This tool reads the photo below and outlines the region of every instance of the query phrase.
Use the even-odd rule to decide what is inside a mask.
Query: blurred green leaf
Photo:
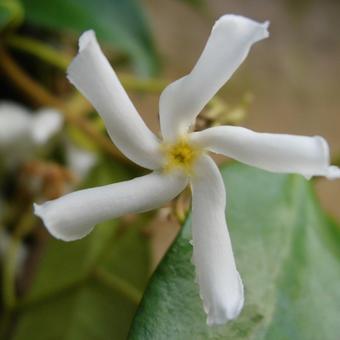
[[[137,71],[142,74],[147,75],[154,73],[157,68],[157,59],[148,24],[142,8],[137,0],[99,0],[95,1],[89,0],[56,0],[52,1],[38,0],[22,0],[24,5],[28,22],[41,27],[45,27],[57,30],[71,31],[78,35],[82,32],[89,29],[94,29],[99,39],[121,52],[128,54],[132,60]]]
[[[8,8],[4,6],[4,5],[0,3],[0,28],[5,27],[11,19],[11,13]]]
[[[2,29],[11,24],[14,25],[18,23],[22,20],[24,15],[22,6],[20,1],[14,0],[0,0],[0,29]]]
[[[51,238],[43,255],[31,288],[22,303],[13,337],[16,340],[50,340],[54,339],[73,340],[90,340],[125,339],[133,316],[146,284],[149,272],[149,242],[142,232],[144,221],[142,217],[133,224],[128,226],[123,226],[116,221],[110,221],[97,226],[91,234],[79,241],[68,243],[56,240]],[[128,173],[123,167],[111,162],[100,161],[87,182],[88,186],[105,184],[113,178],[117,181],[127,179]]]
[[[137,306],[139,294],[143,291],[148,276],[149,258],[147,243],[137,228],[132,228],[120,235],[112,222],[104,225],[98,226],[94,232],[84,240],[68,244],[55,240],[51,240],[48,246],[48,250],[44,256],[31,291],[23,307],[13,339],[18,340],[33,339],[37,340],[60,339],[68,340],[117,339],[125,339],[132,318]],[[107,273],[105,278],[98,273]]]
[[[235,164],[222,170],[228,193],[228,222],[237,264],[245,285],[246,304],[239,318],[229,324],[218,327],[208,327],[194,278],[194,268],[191,262],[192,248],[189,242],[191,238],[190,221],[186,223],[182,231],[154,275],[148,288],[135,318],[130,334],[130,339],[255,339],[307,339],[337,339],[340,333],[339,314],[340,289],[339,245],[340,237],[339,228],[326,217],[317,203],[310,183],[299,176],[291,176],[271,174],[245,166]]]

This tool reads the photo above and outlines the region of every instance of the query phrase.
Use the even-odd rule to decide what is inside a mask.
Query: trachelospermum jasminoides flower
[[[42,108],[35,112],[32,112],[18,103],[4,101],[0,101],[0,157],[3,162],[10,167],[15,166],[24,161],[34,158],[36,152],[52,138],[63,129],[63,114],[55,109],[47,108]],[[95,165],[97,158],[95,154],[79,147],[70,140],[65,138],[64,143],[66,156],[67,166],[79,179],[83,179]]]
[[[159,207],[176,196],[190,183],[192,191],[192,216],[193,260],[196,267],[197,279],[209,325],[222,324],[238,316],[244,303],[243,285],[236,267],[225,218],[226,194],[223,181],[217,166],[208,155],[209,151],[222,154],[247,164],[277,173],[299,173],[309,178],[315,175],[333,178],[340,175],[339,168],[329,166],[329,152],[327,143],[323,138],[259,133],[241,127],[227,126],[213,127],[200,132],[190,132],[190,127],[198,114],[243,61],[254,43],[268,37],[268,23],[258,23],[242,16],[225,15],[216,22],[206,45],[196,65],[189,74],[169,85],[161,94],[159,107],[162,140],[158,139],[148,128],[140,117],[99,46],[93,31],[87,31],[80,37],[78,54],[68,68],[68,78],[93,105],[104,120],[108,132],[114,144],[133,162],[152,171],[150,174],[128,181],[74,192],[58,199],[35,206],[35,213],[41,217],[50,233],[57,238],[67,241],[77,240],[88,234],[97,223],[128,213],[143,212]]]
[[[10,167],[14,166],[23,161],[33,157],[35,151],[45,144],[56,134],[61,130],[63,122],[63,117],[58,111],[48,108],[41,109],[34,113],[19,104],[13,102],[1,101],[0,104],[0,158]]]

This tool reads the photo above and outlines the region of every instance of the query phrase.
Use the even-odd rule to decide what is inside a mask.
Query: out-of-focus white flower
[[[0,105],[0,157],[1,155],[6,165],[11,165],[17,163],[17,161],[24,157],[32,151],[31,129],[30,131],[31,121],[29,114],[26,109],[18,105],[6,102],[2,102]]]
[[[97,158],[95,154],[89,151],[83,149],[77,146],[70,142],[67,143],[66,152],[67,164],[71,171],[75,174],[81,179],[85,178],[89,172],[97,162]]]
[[[0,102],[0,153],[8,165],[13,165],[23,160],[31,158],[36,148],[44,144],[61,129],[63,121],[62,115],[57,111],[50,109],[42,109],[33,114],[29,110],[18,104],[10,102]]]
[[[208,324],[221,324],[238,316],[242,308],[244,300],[242,283],[235,264],[225,218],[226,195],[223,180],[217,167],[207,153],[211,151],[232,157],[242,162],[270,171],[284,173],[299,173],[309,178],[314,175],[340,177],[339,168],[329,166],[329,152],[327,142],[320,137],[309,137],[256,133],[245,128],[228,126],[215,127],[199,132],[190,133],[190,127],[198,114],[243,61],[254,43],[268,36],[268,23],[258,23],[244,17],[233,15],[225,15],[216,22],[206,45],[196,65],[189,74],[169,85],[163,92],[160,99],[160,123],[163,140],[159,140],[147,127],[132,104],[97,42],[93,31],[87,31],[81,37],[79,43],[79,53],[68,68],[68,78],[92,103],[103,119],[112,141],[128,158],[141,166],[153,171],[149,174],[129,181],[78,191],[40,205],[35,205],[35,213],[42,218],[47,229],[57,238],[67,241],[79,239],[88,234],[98,222],[133,212],[141,212],[157,208],[177,195],[190,183],[193,197],[192,207],[193,261],[196,266],[197,276]]]
[[[32,139],[36,145],[42,145],[46,143],[51,137],[61,130],[63,122],[63,118],[61,113],[53,109],[43,108],[45,109],[38,110],[33,117],[32,122],[31,131]]]
[[[10,102],[0,102],[0,153],[3,157],[5,162],[10,166],[31,158],[33,157],[36,150],[47,143],[56,134],[61,131],[63,123],[63,116],[58,110],[47,108],[43,108],[33,113],[19,104]],[[67,163],[71,170],[82,180],[97,161],[96,154],[77,147],[72,141],[65,139],[65,146]]]
[[[2,102],[0,105],[0,144],[1,150],[11,146],[19,141],[24,140],[24,141],[29,137],[30,133],[30,122],[31,120],[28,111],[23,107],[19,105],[13,103],[7,102]]]

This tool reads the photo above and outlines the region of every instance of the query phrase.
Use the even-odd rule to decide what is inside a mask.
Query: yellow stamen
[[[166,158],[166,162],[163,169],[167,172],[176,169],[180,169],[184,171],[188,175],[192,175],[192,170],[194,163],[201,152],[199,148],[194,146],[190,144],[186,138],[180,138],[176,143],[172,144],[162,144],[162,150],[164,153]]]

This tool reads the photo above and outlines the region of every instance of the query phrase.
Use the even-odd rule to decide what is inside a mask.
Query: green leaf
[[[22,6],[20,2],[16,0],[0,0],[0,29],[2,29],[10,25],[14,25],[19,24],[22,20],[24,16],[24,14]]]
[[[237,164],[221,169],[228,193],[228,222],[237,264],[245,285],[245,306],[238,319],[223,326],[207,327],[197,286],[194,282],[194,268],[191,262],[192,248],[189,242],[191,238],[189,219],[154,275],[136,315],[130,334],[130,339],[228,339],[307,339],[337,339],[340,333],[339,313],[340,289],[339,246],[340,237],[339,228],[325,216],[316,200],[310,183],[296,175],[278,175]]]
[[[37,340],[50,340],[54,339],[73,340],[90,340],[125,339],[133,316],[140,300],[149,275],[149,243],[142,231],[145,220],[143,216],[128,228],[117,221],[110,221],[97,226],[91,234],[79,241],[67,243],[51,238],[42,257],[30,291],[19,306],[18,322],[13,332],[13,339],[18,340],[32,339]],[[106,183],[113,178],[117,181],[127,178],[127,171],[112,162],[100,161],[98,165],[93,171],[86,185],[91,186]]]
[[[48,246],[48,250],[44,256],[30,293],[22,307],[22,311],[13,339],[18,340],[34,339],[39,340],[53,339],[76,340],[108,339],[111,335],[115,339],[125,339],[130,323],[147,280],[149,267],[149,255],[146,241],[137,228],[131,228],[123,234],[111,222],[97,227],[93,233],[85,239],[74,243],[65,243],[52,239]]]
[[[139,73],[147,75],[152,74],[157,68],[157,59],[146,18],[142,9],[137,0],[99,0],[95,1],[89,0],[56,0],[52,1],[38,0],[22,0],[24,5],[28,22],[40,27],[44,27],[60,31],[71,31],[78,35],[82,32],[89,29],[94,29],[99,39],[120,51],[129,55],[133,62],[135,67]]]

